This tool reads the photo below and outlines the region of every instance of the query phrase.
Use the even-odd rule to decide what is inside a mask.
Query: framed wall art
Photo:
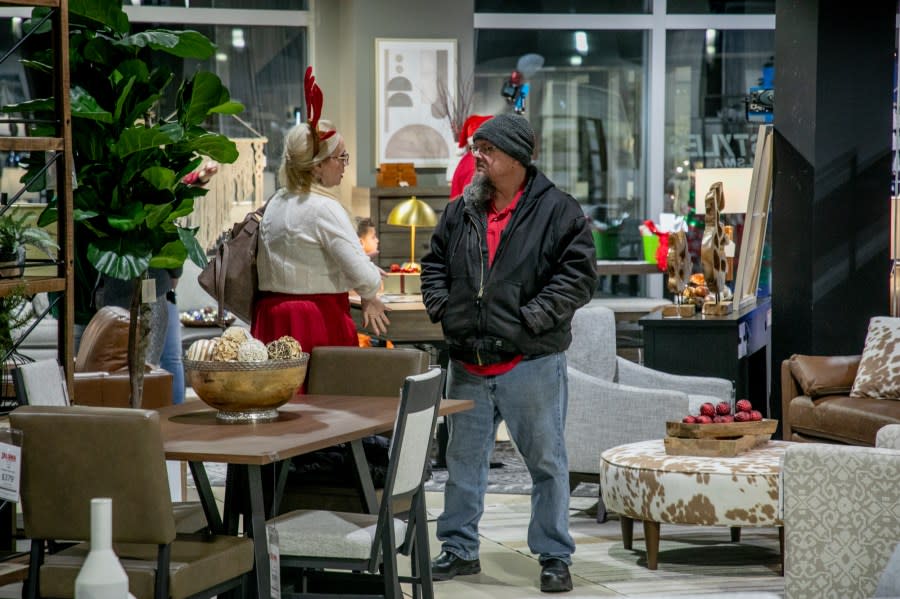
[[[376,163],[411,162],[417,167],[446,167],[454,152],[456,145],[446,114],[439,99],[439,89],[456,90],[456,57],[457,43],[455,39],[398,39],[376,38],[375,43],[376,69]]]
[[[755,302],[762,260],[773,182],[773,125],[761,125],[758,131],[749,199],[740,246],[740,252],[735,281],[733,308],[736,311]]]

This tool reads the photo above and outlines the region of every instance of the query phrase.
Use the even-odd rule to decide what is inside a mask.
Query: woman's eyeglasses
[[[350,154],[346,151],[337,156],[332,156],[331,158],[338,160],[343,163],[344,167],[349,166],[350,162]]]

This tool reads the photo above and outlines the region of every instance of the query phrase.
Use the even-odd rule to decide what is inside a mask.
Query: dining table
[[[281,495],[286,479],[290,458],[342,443],[349,443],[364,504],[370,513],[378,511],[375,491],[362,445],[363,438],[393,430],[401,395],[394,396],[299,395],[278,409],[278,419],[267,422],[232,424],[217,420],[215,409],[200,401],[189,401],[179,405],[160,408],[159,412],[166,459],[186,461],[189,465],[211,532],[215,534],[239,534],[240,516],[243,516],[243,532],[254,540],[254,554],[256,597],[268,597],[270,592],[270,566],[266,535],[266,520],[277,514]],[[219,514],[204,462],[227,463],[224,510]],[[445,400],[440,402],[439,413],[445,415],[471,409],[472,400]],[[264,469],[272,474],[265,479],[272,484],[269,502],[264,489]]]

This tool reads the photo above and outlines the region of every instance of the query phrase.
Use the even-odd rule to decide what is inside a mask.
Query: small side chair
[[[78,406],[21,406],[10,414],[11,426],[23,431],[21,493],[25,533],[31,540],[29,572],[23,596],[28,599],[44,597],[72,599],[75,579],[89,551],[90,529],[90,500],[95,497],[110,497],[113,501],[113,546],[129,578],[129,591],[139,599],[197,599],[213,597],[234,588],[242,592],[245,581],[253,567],[253,540],[224,535],[177,535],[169,489],[159,417],[156,411]],[[50,555],[46,551],[48,543],[63,540],[78,543]]]
[[[414,597],[433,598],[424,489],[425,469],[434,435],[439,404],[444,386],[444,372],[437,367],[425,373],[407,377],[402,389],[400,406],[393,433],[385,487],[378,515],[318,510],[296,510],[273,519],[280,545],[281,580],[289,586],[281,591],[284,598],[301,597],[313,591],[332,592],[343,598],[353,597],[357,594],[399,599],[403,596],[399,582],[412,582]],[[410,555],[412,576],[399,577],[396,554]]]

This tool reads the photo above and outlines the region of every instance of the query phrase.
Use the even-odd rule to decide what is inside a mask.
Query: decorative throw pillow
[[[870,320],[861,360],[850,396],[900,400],[900,318],[884,317],[874,317]]]

